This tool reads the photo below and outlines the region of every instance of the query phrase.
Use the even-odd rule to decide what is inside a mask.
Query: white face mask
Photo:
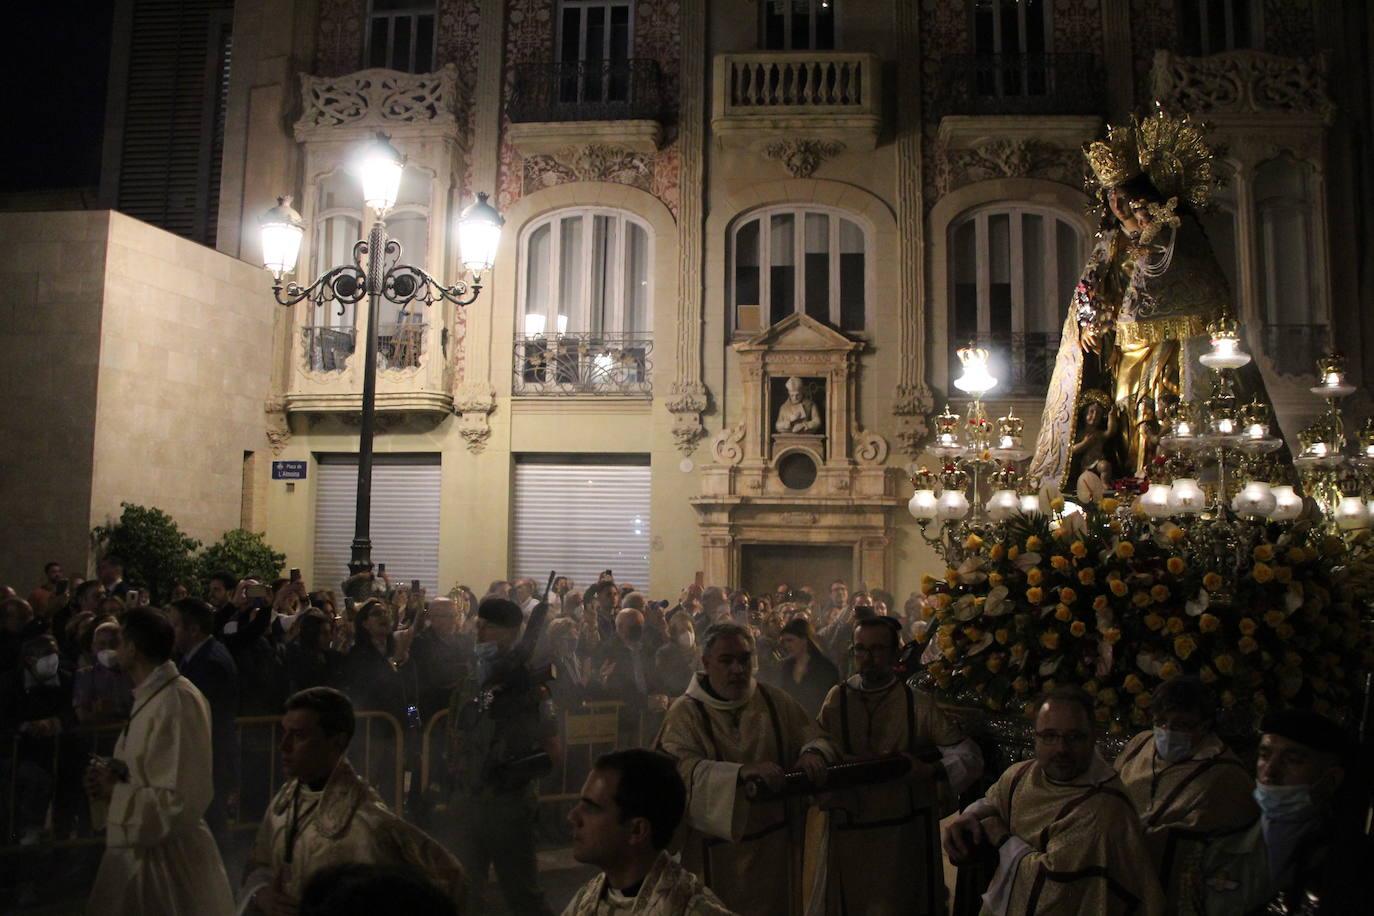
[[[676,635],[675,638],[677,644],[685,648],[691,648],[695,642],[693,630],[689,629]]]
[[[1156,726],[1153,731],[1156,750],[1160,757],[1170,763],[1177,763],[1189,758],[1193,752],[1193,736],[1189,733],[1177,731],[1160,726]]]
[[[34,667],[35,674],[38,679],[44,681],[50,680],[57,676],[59,667],[59,656],[55,653],[51,653],[36,660]]]
[[[96,651],[96,657],[97,663],[106,668],[116,668],[117,650],[107,648]]]

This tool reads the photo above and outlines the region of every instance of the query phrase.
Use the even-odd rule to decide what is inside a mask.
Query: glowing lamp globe
[[[1333,514],[1337,527],[1344,531],[1358,530],[1369,526],[1369,513],[1364,501],[1360,496],[1343,496],[1337,505]]]
[[[300,214],[291,207],[291,196],[277,197],[277,205],[264,213],[260,218],[259,222],[264,266],[277,277],[293,271],[296,265],[303,235],[304,224]]]
[[[998,379],[992,376],[988,370],[989,350],[970,346],[958,350],[957,354],[963,366],[962,374],[952,382],[955,387],[976,399],[980,398],[998,385]]]
[[[1171,485],[1166,483],[1151,483],[1148,488],[1140,497],[1140,504],[1142,509],[1149,517],[1157,519],[1166,517],[1171,513],[1170,502],[1172,491]]]
[[[1169,499],[1171,513],[1179,514],[1198,515],[1205,509],[1206,498],[1196,479],[1190,478],[1181,478],[1174,481]]]
[[[1271,488],[1276,503],[1275,508],[1269,515],[1269,521],[1291,521],[1296,519],[1303,513],[1303,499],[1297,494],[1291,485],[1278,485]]]
[[[943,522],[959,521],[966,517],[970,509],[969,501],[962,490],[954,489],[947,489],[938,497],[937,508],[937,517]]]
[[[1199,357],[1199,361],[1205,366],[1211,369],[1238,369],[1248,364],[1251,360],[1251,356],[1242,350],[1239,338],[1239,323],[1233,317],[1223,316],[1212,323],[1208,328],[1211,344],[1211,351]]]
[[[1020,505],[1020,511],[1026,514],[1036,514],[1042,511],[1040,498],[1038,494],[1034,493],[1027,493],[1021,495],[1019,499]]]
[[[1020,509],[1020,501],[1015,491],[1008,489],[1001,489],[992,493],[985,507],[990,518],[995,522],[1005,521]]]
[[[938,502],[934,491],[930,489],[918,489],[913,495],[908,504],[908,511],[916,520],[927,522],[935,518],[938,513]]]
[[[479,191],[477,200],[464,211],[459,219],[458,235],[462,261],[466,269],[476,274],[490,270],[494,263],[504,220],[488,202],[488,194]]]
[[[385,135],[379,132],[372,141],[363,146],[354,157],[351,169],[360,181],[365,205],[380,212],[385,212],[394,206],[399,194],[399,188],[404,167],[404,159]]]
[[[1276,510],[1277,500],[1269,483],[1264,481],[1250,481],[1244,485],[1232,502],[1233,510],[1244,517],[1267,518]]]

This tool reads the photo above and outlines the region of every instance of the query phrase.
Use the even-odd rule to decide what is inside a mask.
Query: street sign
[[[272,480],[304,480],[307,476],[307,461],[272,461]]]

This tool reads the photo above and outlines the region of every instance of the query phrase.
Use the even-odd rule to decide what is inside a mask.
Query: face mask
[[[499,647],[497,643],[493,642],[481,642],[474,645],[474,654],[479,661],[490,661],[496,658],[499,654]]]
[[[57,675],[59,666],[59,656],[55,653],[51,653],[40,658],[36,661],[34,667],[36,676],[39,680],[46,681],[53,678]]]
[[[678,634],[675,638],[677,644],[685,648],[691,648],[694,644],[694,632],[691,630],[687,630]]]
[[[1270,820],[1283,821],[1301,819],[1312,807],[1311,785],[1279,786],[1256,784],[1252,794],[1265,816]]]
[[[96,654],[97,663],[106,668],[112,668],[116,667],[117,651],[109,648],[98,650]]]
[[[1187,759],[1191,756],[1193,748],[1193,737],[1187,733],[1175,731],[1158,725],[1153,729],[1155,748],[1160,757],[1171,763],[1177,763]]]

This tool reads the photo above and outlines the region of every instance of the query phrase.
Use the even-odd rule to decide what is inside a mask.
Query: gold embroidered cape
[[[607,889],[604,872],[591,880],[578,891],[563,912],[563,916],[733,916],[712,891],[704,886],[698,877],[684,868],[665,851],[661,852],[634,897],[624,897]]]

